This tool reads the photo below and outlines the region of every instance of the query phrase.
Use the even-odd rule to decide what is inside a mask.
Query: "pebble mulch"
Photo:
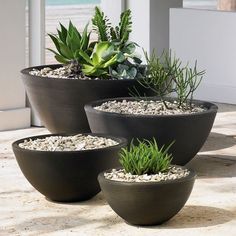
[[[180,107],[178,107],[178,105],[176,101],[172,102],[166,102],[168,108],[166,108],[162,101],[143,100],[137,101],[131,101],[124,100],[120,101],[110,101],[102,103],[100,106],[93,107],[97,110],[108,112],[123,114],[144,115],[166,115],[187,114],[196,113],[204,111],[205,109],[201,107],[199,107],[193,104],[191,108],[185,104],[184,106]]]
[[[147,175],[149,174],[139,175],[133,175],[130,173],[126,173],[124,169],[112,169],[111,172],[105,172],[104,175],[106,179],[115,180],[113,181],[130,182],[159,182],[169,180],[174,180],[178,179],[183,178],[189,175],[190,172],[186,169],[180,168],[182,167],[171,166],[168,172],[160,172],[157,174]]]
[[[46,67],[40,70],[36,69],[34,69],[28,73],[31,75],[50,78],[67,79],[77,79],[86,80],[90,80],[92,79],[88,77],[81,74],[75,74],[69,64],[64,66],[60,67],[56,69],[53,69],[49,67]]]
[[[117,145],[119,143],[109,138],[99,137],[95,136],[78,134],[79,135],[69,136],[51,136],[44,138],[40,138],[33,140],[24,140],[24,142],[20,143],[18,147],[31,150],[46,151],[73,151],[90,150],[95,149],[104,148]]]

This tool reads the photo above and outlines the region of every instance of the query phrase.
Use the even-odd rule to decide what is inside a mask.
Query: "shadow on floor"
[[[27,235],[35,235],[46,234],[63,230],[66,230],[72,232],[74,227],[78,231],[79,227],[84,227],[83,229],[84,231],[89,230],[89,227],[93,227],[95,231],[101,229],[106,229],[110,228],[116,224],[124,224],[124,221],[114,213],[104,217],[104,216],[99,217],[89,215],[88,217],[82,216],[85,209],[80,209],[80,211],[71,212],[62,216],[55,216],[39,217],[33,218],[29,220],[24,221],[20,224],[9,226],[3,231],[0,232],[5,234],[2,235],[8,235],[9,232],[14,233],[27,233]],[[235,215],[234,213],[224,209],[214,207],[191,205],[184,207],[176,216],[169,221],[161,225],[155,226],[145,227],[141,227],[148,229],[171,229],[194,228],[198,228],[214,226],[226,223],[234,219]],[[95,223],[98,226],[94,226]],[[137,227],[135,226],[129,226],[132,227]]]
[[[187,168],[188,167],[195,170],[197,174],[198,178],[225,178],[236,177],[236,156],[215,155],[197,155],[192,161],[187,164]]]
[[[200,151],[201,152],[213,151],[228,148],[236,145],[236,139],[235,137],[222,134],[213,132],[211,132],[206,142]]]
[[[66,234],[73,231],[73,228],[76,228],[76,233],[82,226],[85,233],[87,230],[88,232],[91,227],[98,230],[103,228],[106,229],[116,224],[122,223],[122,221],[115,213],[110,216],[106,216],[102,215],[99,217],[95,213],[87,215],[83,215],[89,210],[84,208],[84,209],[80,208],[80,210],[68,213],[65,212],[63,216],[54,216],[36,217],[29,220],[24,221],[19,224],[9,226],[4,230],[0,232],[0,235],[9,235],[9,232],[16,233],[21,233],[18,235],[26,235],[33,236],[37,235],[54,233],[58,231],[66,230]],[[94,226],[95,223],[98,226]]]
[[[190,206],[185,206],[176,216],[169,221],[158,227],[167,229],[188,228],[196,228],[213,226],[223,224],[232,220],[235,218],[235,214],[227,210],[219,208],[214,207],[202,206],[192,205],[188,205]]]

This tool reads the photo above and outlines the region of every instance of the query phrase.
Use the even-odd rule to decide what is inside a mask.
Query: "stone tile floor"
[[[11,144],[14,140],[28,136],[48,133],[45,128],[33,128],[22,130],[0,132],[0,236],[15,235],[23,236],[26,235],[50,235],[54,236],[67,235],[91,236],[108,235],[143,236],[147,235],[170,236],[183,236],[187,235],[196,236],[221,236],[225,234],[232,236],[236,236],[236,106],[226,105],[221,104],[212,133],[200,153],[188,164],[191,168],[195,169],[198,175],[194,189],[185,207],[170,221],[160,226],[150,227],[137,227],[126,224],[121,218],[116,215],[106,203],[101,193],[94,198],[86,202],[69,204],[60,204],[48,201],[29,184],[22,174],[17,164],[11,149]]]

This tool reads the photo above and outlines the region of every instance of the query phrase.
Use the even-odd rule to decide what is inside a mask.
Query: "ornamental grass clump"
[[[142,175],[146,174],[150,175],[157,174],[161,172],[167,172],[170,168],[171,163],[172,159],[172,154],[168,153],[171,146],[172,146],[173,142],[167,147],[163,146],[160,148],[157,143],[155,139],[151,141],[147,140],[143,141],[138,140],[138,144],[137,146],[132,143],[129,147],[122,149],[120,153],[120,162],[124,169],[126,173],[130,173],[133,175]]]

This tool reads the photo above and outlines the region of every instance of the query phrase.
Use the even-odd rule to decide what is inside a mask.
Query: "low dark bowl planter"
[[[104,177],[104,172],[99,174],[98,180],[106,200],[113,210],[122,218],[129,223],[135,225],[154,225],[161,224],[167,221],[177,214],[182,209],[189,197],[193,187],[196,175],[194,171],[190,170],[190,174],[186,177],[179,179],[160,182],[149,182],[143,183],[139,182],[133,183],[109,180]]]
[[[120,101],[124,99],[129,100],[134,100],[134,98],[116,98],[112,99],[107,99],[96,101],[86,105],[85,109],[89,123],[92,132],[97,133],[107,133],[116,136],[126,137],[130,142],[132,138],[147,139],[151,140],[155,137],[159,145],[167,145],[175,140],[175,142],[169,151],[173,154],[172,164],[184,165],[192,159],[202,147],[208,136],[213,125],[217,110],[217,106],[208,102],[198,101],[194,101],[195,104],[202,105],[208,109],[206,111],[192,114],[174,115],[157,115],[153,116],[147,115],[129,115],[99,111],[94,109],[95,106],[98,106],[107,101],[114,100]],[[152,98],[152,100],[156,100],[159,98]]]
[[[147,89],[142,88],[138,81],[130,79],[124,80],[77,80],[69,79],[47,78],[28,74],[34,68],[39,70],[47,66],[41,66],[28,68],[21,71],[25,88],[31,104],[35,109],[46,128],[52,133],[65,133],[86,132],[90,132],[89,126],[87,120],[84,110],[84,105],[89,102],[100,99],[107,98],[130,96],[130,89],[135,86],[139,90],[141,94],[150,94]],[[48,65],[52,68],[57,68],[62,65]]]
[[[97,179],[98,174],[108,168],[112,168],[119,165],[118,154],[121,148],[126,146],[127,142],[125,139],[102,135],[95,135],[98,136],[109,137],[120,143],[118,145],[105,148],[91,150],[77,151],[57,151],[53,152],[47,151],[37,151],[20,148],[18,144],[24,141],[25,139],[18,140],[12,144],[13,150],[21,170],[26,178],[31,184],[37,190],[48,198],[54,201],[68,202],[71,201],[80,201],[89,199],[96,195],[100,190],[100,189]],[[47,137],[53,135],[44,135],[40,136],[37,136],[26,138],[27,140]]]

